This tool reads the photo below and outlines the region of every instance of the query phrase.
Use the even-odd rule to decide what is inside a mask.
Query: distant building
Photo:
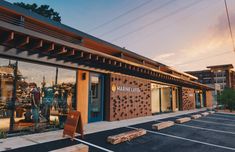
[[[225,64],[227,65],[222,65],[208,66],[206,70],[195,71],[191,71],[185,72],[192,75],[198,77],[197,81],[201,83],[215,88],[215,90],[213,94],[214,96],[214,102],[215,104],[216,100],[217,93],[223,90],[225,89],[223,88],[234,88],[235,90],[235,71],[232,69],[234,68],[232,64]]]
[[[222,90],[225,88],[235,88],[235,71],[232,69],[234,68],[232,64],[225,64],[227,65],[223,65],[207,66],[208,70],[194,71],[190,71],[186,72],[188,73],[197,77],[198,77],[198,80],[195,81],[197,81],[204,84],[215,87],[215,85],[219,85],[221,91]],[[217,87],[218,89],[218,86]]]

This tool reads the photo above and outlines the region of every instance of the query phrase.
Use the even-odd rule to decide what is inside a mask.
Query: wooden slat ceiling
[[[121,73],[139,77],[147,79],[150,79],[167,83],[188,87],[191,87],[201,89],[211,89],[204,85],[191,81],[183,80],[175,76],[153,69],[136,64],[133,64],[130,62],[109,56],[101,54],[96,54],[93,52],[89,52],[54,42],[21,33],[5,29],[0,28],[0,36],[1,34],[0,44],[6,46],[10,48],[17,48],[19,53],[26,50],[30,59],[30,55],[37,54],[39,58],[42,57],[54,58],[57,60],[62,60],[65,62],[71,62],[80,65],[88,66],[92,68],[97,68]]]

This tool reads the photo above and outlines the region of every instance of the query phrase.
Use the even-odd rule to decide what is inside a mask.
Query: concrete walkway
[[[147,122],[166,118],[171,117],[178,116],[183,114],[187,114],[202,111],[207,109],[205,108],[201,108],[203,109],[198,109],[186,111],[181,111],[170,113],[161,114],[152,116],[142,117],[118,121],[110,122],[104,121],[100,122],[92,123],[85,125],[84,130],[85,134],[89,134],[102,131],[123,127]],[[1,151],[18,148],[37,144],[42,143],[58,140],[63,139],[62,134],[63,130],[59,130],[57,131],[53,131],[28,135],[13,137],[5,139],[0,139],[0,151]]]

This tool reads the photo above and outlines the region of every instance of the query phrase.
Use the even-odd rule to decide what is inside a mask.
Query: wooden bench
[[[152,125],[152,129],[154,129],[158,130],[173,126],[175,123],[172,121],[167,121],[163,122],[155,124]]]
[[[203,116],[206,116],[210,114],[208,112],[204,112],[200,114]]]
[[[108,142],[112,144],[117,144],[122,142],[129,141],[135,138],[142,136],[146,134],[146,130],[142,129],[138,129],[130,131],[115,135],[112,136],[108,136],[107,141]]]
[[[199,114],[194,114],[196,115],[191,115],[192,120],[193,119],[197,119],[201,117],[201,115]]]
[[[176,120],[175,122],[177,123],[181,123],[179,124],[184,123],[190,121],[192,119],[189,117],[186,117],[177,119]]]
[[[89,147],[86,145],[82,144],[78,144],[76,145],[75,145],[63,148],[54,150],[50,152],[88,152],[89,151]]]
[[[209,114],[214,114],[216,112],[214,111],[209,111]]]

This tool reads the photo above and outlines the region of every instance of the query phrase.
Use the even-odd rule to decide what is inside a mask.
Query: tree
[[[43,5],[39,6],[36,4],[35,3],[31,4],[26,4],[22,2],[19,3],[18,1],[17,3],[13,3],[13,4],[29,10],[30,10],[43,16],[53,20],[57,22],[61,22],[61,17],[58,12],[54,11],[55,10],[49,7],[51,6],[47,5]]]
[[[235,90],[230,88],[225,88],[221,93],[218,98],[220,103],[221,104],[222,104],[231,111],[235,110]]]

